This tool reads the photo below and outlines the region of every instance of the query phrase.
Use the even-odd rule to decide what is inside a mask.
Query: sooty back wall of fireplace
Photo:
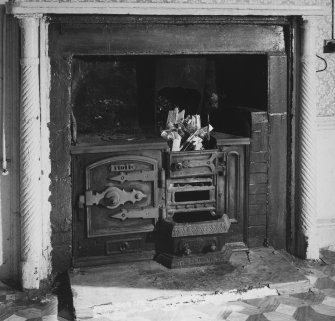
[[[73,108],[73,115],[76,121],[76,140],[80,135],[81,142],[94,140],[94,135],[100,135],[100,139],[107,139],[109,134],[121,133],[130,135],[155,133],[160,136],[160,130],[164,129],[169,110],[177,107],[181,110],[185,110],[185,115],[191,115],[200,114],[203,125],[207,124],[208,116],[215,131],[224,132],[227,128],[225,111],[236,106],[255,106],[262,111],[267,111],[268,91],[267,75],[268,63],[266,54],[241,54],[237,55],[227,54],[226,55],[142,56],[135,55],[117,56],[74,56],[72,62],[72,79],[71,92]],[[241,122],[234,124],[236,133],[248,135],[245,123]]]

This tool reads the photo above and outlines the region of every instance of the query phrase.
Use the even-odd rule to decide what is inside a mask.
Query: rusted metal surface
[[[154,23],[138,21],[120,24],[114,23],[76,23],[75,18],[70,23],[62,24],[51,22],[51,34],[56,40],[50,44],[50,54],[64,53],[79,54],[113,54],[117,55],[138,54],[193,54],[204,53],[269,52],[283,52],[285,48],[283,27],[279,25],[257,25],[251,24],[218,23],[214,25],[205,21],[201,24],[187,21],[180,25],[168,23]],[[236,37],[240,40],[235,41]]]
[[[269,127],[271,131],[269,134],[269,148],[270,164],[268,173],[269,177],[269,186],[268,209],[269,216],[268,223],[268,236],[270,244],[276,248],[287,248],[287,236],[291,233],[287,229],[288,225],[287,212],[287,169],[288,165],[287,152],[288,148],[287,131],[288,126],[287,111],[288,107],[287,60],[287,56],[269,56]]]
[[[288,98],[288,85],[287,81],[288,67],[288,60],[286,55],[276,55],[274,56],[270,55],[268,59],[268,67],[269,89],[269,114],[280,113],[287,113],[288,103],[287,96]]]
[[[51,192],[50,202],[52,207],[51,216],[52,240],[52,260],[54,271],[62,271],[71,266],[72,254],[72,243],[67,241],[72,239],[72,211],[71,188],[71,162],[69,151],[71,142],[70,127],[70,97],[68,88],[70,88],[71,60],[67,57],[58,57],[60,58],[51,60],[51,72],[52,76],[51,81],[50,102],[51,106],[50,111],[50,134],[51,184],[50,188]]]

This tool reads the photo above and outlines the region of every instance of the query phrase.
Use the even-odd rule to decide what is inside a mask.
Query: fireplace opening
[[[178,252],[177,245],[172,248],[168,246],[179,242],[180,237],[194,238],[194,243],[201,239],[200,235],[216,235],[221,248],[225,243],[244,242],[251,247],[269,243],[281,248],[286,248],[286,188],[287,152],[290,139],[287,124],[290,60],[292,54],[290,21],[275,18],[264,21],[257,18],[201,17],[162,17],[148,17],[86,16],[82,17],[52,17],[49,30],[49,52],[51,65],[50,120],[52,220],[54,253],[62,258],[64,250],[63,235],[68,235],[67,239],[73,250],[71,256],[75,266],[125,261],[127,252],[132,253],[130,261],[154,256],[146,253],[156,249],[171,254]],[[171,145],[161,137],[161,130],[167,128],[167,115],[178,107],[179,112],[185,109],[185,115],[199,115],[202,127],[214,126],[207,144],[203,145],[204,149],[171,151]],[[127,242],[130,248],[124,249],[121,242]],[[66,221],[66,232],[62,228]]]

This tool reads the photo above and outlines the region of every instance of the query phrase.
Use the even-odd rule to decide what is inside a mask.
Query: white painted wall
[[[335,246],[335,116],[330,117],[318,117],[317,158],[317,225],[318,228],[317,233],[320,248],[331,246]]]

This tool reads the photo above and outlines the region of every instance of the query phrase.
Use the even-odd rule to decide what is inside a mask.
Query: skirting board
[[[334,130],[335,132],[335,116],[328,116],[326,117],[317,117],[317,118],[316,122],[318,131],[323,131]]]

